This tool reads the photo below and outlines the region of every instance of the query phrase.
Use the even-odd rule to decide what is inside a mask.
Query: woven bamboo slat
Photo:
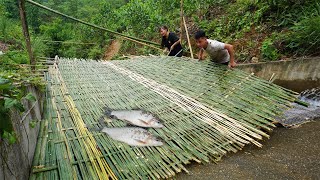
[[[223,155],[229,152],[236,152],[251,143],[261,147],[260,139],[269,138],[268,132],[274,128],[274,117],[291,107],[291,103],[296,100],[297,93],[283,88],[236,69],[231,69],[208,62],[200,62],[185,58],[165,57],[143,57],[132,60],[103,62],[80,59],[70,59],[60,58],[58,63],[50,66],[45,76],[48,83],[47,92],[46,118],[41,125],[31,179],[87,179],[150,179],[169,178],[182,171],[188,172],[185,165],[193,161],[202,162],[219,161]],[[152,133],[164,139],[165,145],[158,147],[133,147],[114,140],[101,132],[89,131],[87,127],[99,128],[103,126],[114,127],[125,127],[125,122],[104,118],[105,124],[100,124],[99,119],[103,116],[105,107],[116,110],[129,109],[141,109],[155,114],[163,123],[165,127],[161,129],[147,129]]]

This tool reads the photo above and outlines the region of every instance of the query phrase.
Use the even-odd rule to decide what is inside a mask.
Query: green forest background
[[[186,17],[188,29],[193,42],[193,34],[199,29],[205,30],[210,38],[233,44],[236,50],[236,60],[240,62],[250,62],[252,57],[256,57],[261,61],[275,60],[301,56],[318,56],[320,52],[320,0],[184,0],[184,12]],[[92,0],[35,0],[40,3],[51,8],[80,19],[121,33],[160,43],[161,38],[158,32],[158,27],[165,24],[173,31],[179,34],[180,28],[180,1],[162,0],[114,0],[110,1]],[[121,43],[119,56],[123,54],[143,55],[148,54],[160,54],[161,52],[132,42],[126,41],[114,35],[80,24],[38,8],[26,2],[28,24],[30,29],[32,46],[36,56],[54,57],[54,56],[98,59],[102,58],[111,41],[117,38]],[[16,0],[0,0],[0,42],[5,55],[0,56],[0,63],[29,63],[19,17],[18,5]],[[79,42],[74,44],[48,41]],[[186,49],[186,38],[183,43]]]

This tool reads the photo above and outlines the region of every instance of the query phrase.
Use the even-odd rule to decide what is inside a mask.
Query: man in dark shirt
[[[169,56],[174,56],[181,57],[183,53],[182,47],[180,41],[180,40],[175,33],[171,32],[169,32],[167,27],[166,26],[162,26],[159,30],[161,35],[162,35],[162,41],[161,45],[162,49],[164,47],[168,49],[169,51],[168,57]]]

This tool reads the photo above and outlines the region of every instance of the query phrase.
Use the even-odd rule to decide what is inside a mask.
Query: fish
[[[165,143],[159,138],[155,136],[145,129],[138,127],[119,127],[111,128],[105,127],[100,131],[108,135],[113,139],[127,144],[131,146],[161,146]]]
[[[163,128],[164,127],[160,120],[153,115],[151,113],[140,110],[114,110],[106,109],[105,114],[110,118],[116,119],[128,122],[130,124],[142,127]]]

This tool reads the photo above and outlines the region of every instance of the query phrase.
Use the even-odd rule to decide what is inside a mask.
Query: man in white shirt
[[[230,67],[235,67],[236,65],[234,58],[234,50],[232,45],[213,40],[207,38],[204,31],[200,30],[195,34],[196,43],[199,48],[200,48],[198,55],[199,60],[204,60],[204,58],[203,54],[204,50],[209,54],[211,60],[216,63],[228,65]]]

